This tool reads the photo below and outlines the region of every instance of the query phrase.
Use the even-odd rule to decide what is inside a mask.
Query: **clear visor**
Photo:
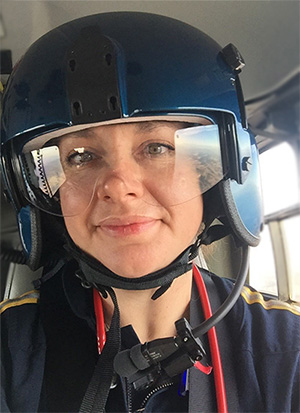
[[[203,126],[195,126],[177,130],[168,128],[160,128],[161,130],[138,134],[130,141],[124,140],[115,145],[109,136],[105,138],[94,135],[81,137],[63,137],[47,143],[44,147],[23,151],[21,162],[28,195],[28,200],[37,207],[52,214],[63,216],[72,216],[84,213],[100,202],[110,203],[123,202],[141,202],[154,206],[174,206],[188,202],[206,192],[220,181],[223,177],[219,132],[218,125],[207,125]]]

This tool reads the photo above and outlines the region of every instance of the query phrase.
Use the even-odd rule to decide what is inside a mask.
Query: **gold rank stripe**
[[[35,290],[34,290],[27,292],[18,297],[11,299],[4,300],[4,301],[0,303],[0,314],[1,314],[6,310],[9,308],[20,306],[26,304],[35,304],[38,302],[40,295],[39,291]]]
[[[264,309],[269,310],[273,309],[286,310],[291,312],[296,315],[300,315],[300,311],[298,311],[296,307],[294,307],[288,303],[278,300],[275,299],[265,300],[261,293],[257,292],[258,291],[253,291],[249,288],[244,286],[241,293],[242,296],[249,305],[251,305],[257,303],[261,305]]]

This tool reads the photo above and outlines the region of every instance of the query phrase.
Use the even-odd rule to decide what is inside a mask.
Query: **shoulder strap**
[[[189,412],[216,412],[217,410],[215,393],[214,384],[213,373],[206,375],[196,368],[191,368],[189,371]],[[190,306],[190,322],[192,327],[194,328],[199,325],[204,321],[200,298],[195,283],[193,283],[192,296]],[[201,337],[208,356],[210,356],[207,335]]]

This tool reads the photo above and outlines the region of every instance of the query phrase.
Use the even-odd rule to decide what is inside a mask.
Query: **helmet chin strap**
[[[76,259],[79,265],[79,270],[75,273],[82,281],[85,286],[93,286],[101,291],[111,287],[128,290],[144,290],[158,287],[152,297],[153,301],[161,296],[171,285],[174,279],[184,274],[192,269],[192,260],[196,257],[200,243],[201,238],[199,235],[197,240],[183,251],[174,261],[164,268],[140,277],[134,278],[123,277],[116,274],[103,265],[103,264],[77,247],[68,236],[67,243],[64,247],[71,256]]]
[[[74,243],[68,235],[67,242],[64,247],[71,256],[76,259],[79,265],[79,270],[75,273],[81,280],[84,286],[89,287],[94,287],[101,291],[113,287],[126,290],[144,290],[159,287],[151,297],[154,300],[161,296],[171,285],[174,279],[175,279],[192,269],[192,261],[197,256],[199,247],[202,244],[207,245],[215,241],[224,237],[230,233],[230,228],[223,225],[215,225],[205,229],[196,239],[194,243],[189,246],[172,262],[167,266],[159,270],[140,277],[133,278],[123,277],[116,274],[110,270],[99,261],[83,251],[78,247]]]

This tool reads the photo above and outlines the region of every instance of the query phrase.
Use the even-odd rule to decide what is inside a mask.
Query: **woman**
[[[247,129],[238,74],[245,63],[232,44],[223,49],[201,32],[179,21],[151,14],[122,12],[88,16],[66,24],[48,33],[30,48],[12,74],[3,103],[2,134],[2,161],[5,183],[18,215],[19,228],[28,265],[34,269],[44,266],[43,277],[36,284],[37,291],[3,304],[3,411],[196,411],[289,411],[298,410],[296,356],[299,318],[290,307],[270,301],[267,305],[248,288],[238,297],[246,272],[244,266],[234,288],[231,281],[221,279],[192,265],[200,244],[208,244],[230,233],[243,248],[258,243],[262,220],[257,154],[254,139]],[[216,314],[211,319],[206,288]],[[222,222],[222,227],[210,225],[217,218]]]

